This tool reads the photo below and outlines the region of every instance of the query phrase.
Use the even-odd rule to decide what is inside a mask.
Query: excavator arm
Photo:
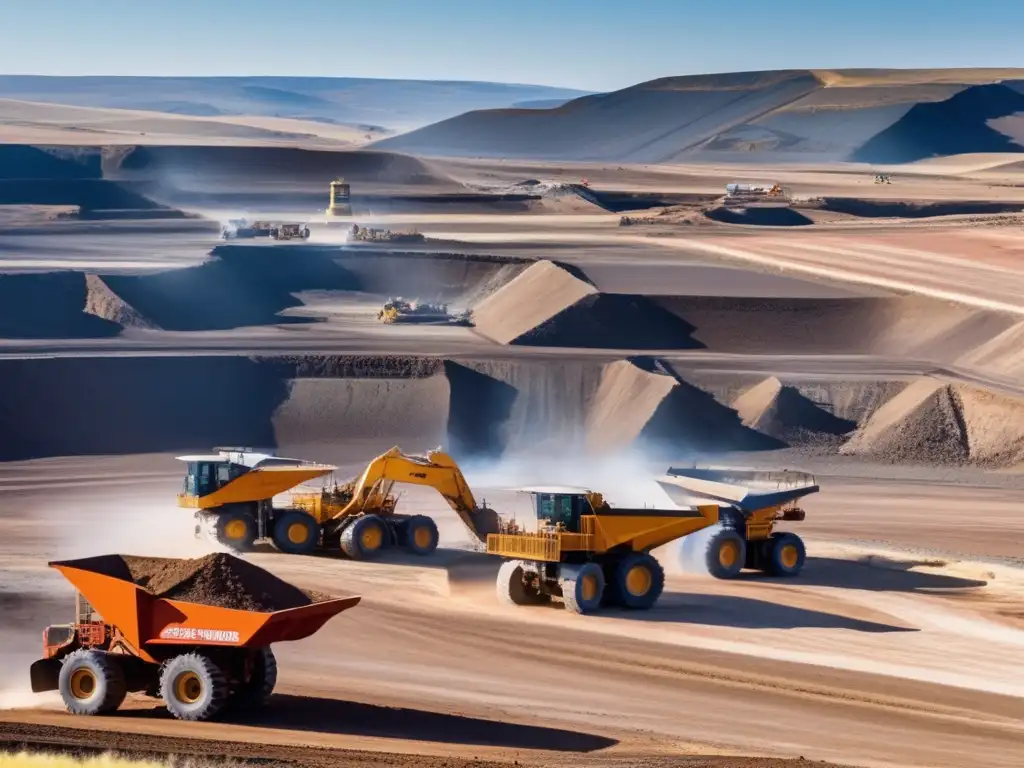
[[[350,483],[351,499],[334,517],[339,518],[363,512],[371,512],[381,508],[394,483],[406,483],[431,487],[437,490],[478,540],[485,543],[487,534],[497,531],[497,517],[493,510],[478,506],[474,496],[458,466],[449,455],[440,451],[430,451],[424,456],[405,455],[396,447],[371,461],[360,477]]]

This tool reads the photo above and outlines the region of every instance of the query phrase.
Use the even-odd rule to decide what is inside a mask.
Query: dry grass
[[[125,759],[110,754],[81,758],[55,754],[21,752],[19,753],[0,753],[0,768],[168,768],[168,764],[154,761],[144,761]]]

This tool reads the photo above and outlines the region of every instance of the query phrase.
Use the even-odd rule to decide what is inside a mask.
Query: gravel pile
[[[259,567],[226,553],[216,553],[195,559],[150,558],[125,555],[120,556],[130,575],[131,580],[159,597],[232,609],[267,612],[299,607],[331,598],[330,596],[308,593],[280,579]]]

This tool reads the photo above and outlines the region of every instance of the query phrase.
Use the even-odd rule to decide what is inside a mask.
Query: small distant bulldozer
[[[396,299],[389,299],[378,313],[378,320],[386,324],[409,323],[454,325],[471,325],[470,313],[466,311],[455,314],[451,313],[446,303],[435,304],[405,301],[400,297]]]
[[[891,184],[891,174],[875,174],[874,179],[874,184]]]
[[[280,223],[265,221],[251,221],[247,219],[231,219],[222,229],[222,239],[249,239],[263,237],[269,237],[275,240],[309,239],[310,231],[305,225],[296,223]]]
[[[791,191],[777,182],[769,186],[741,183],[731,183],[726,185],[726,195],[722,203],[727,207],[785,207],[790,205],[793,199]]]
[[[286,223],[272,227],[270,231],[270,237],[275,240],[280,240],[284,241],[296,239],[308,240],[310,236],[310,231],[308,227],[304,225],[295,223]]]
[[[249,239],[261,237],[270,237],[274,226],[271,222],[265,221],[251,221],[247,219],[231,219],[222,228],[221,238],[225,240],[234,239]]]
[[[425,237],[419,233],[411,233],[395,232],[388,229],[376,229],[354,225],[350,231],[350,240],[356,242],[389,242],[412,243],[421,243],[425,241]]]

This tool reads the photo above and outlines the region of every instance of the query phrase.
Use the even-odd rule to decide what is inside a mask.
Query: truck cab
[[[593,514],[593,510],[585,492],[580,491],[550,490],[531,491],[536,509],[537,521],[546,521],[551,527],[573,533],[580,533],[581,524],[580,520],[581,516]]]
[[[211,494],[223,487],[233,480],[249,471],[249,467],[230,461],[219,455],[207,455],[203,456],[189,456],[177,457],[188,465],[183,485],[182,495],[198,499]]]

